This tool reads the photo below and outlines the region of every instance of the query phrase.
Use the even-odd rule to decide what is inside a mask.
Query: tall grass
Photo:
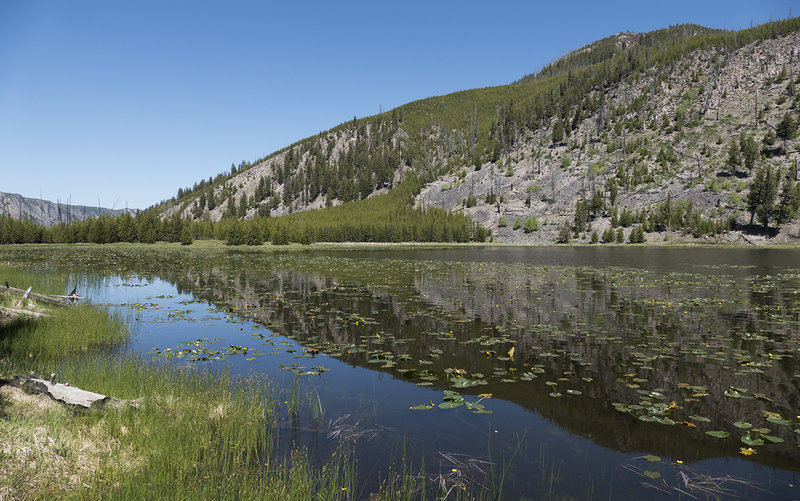
[[[354,457],[340,449],[320,467],[312,466],[305,453],[277,443],[276,399],[268,381],[251,378],[232,380],[231,376],[166,364],[158,365],[132,355],[120,357],[100,354],[95,348],[119,342],[128,335],[124,323],[91,305],[65,308],[44,308],[48,317],[33,320],[20,318],[0,326],[0,375],[7,376],[34,371],[44,375],[55,372],[59,380],[81,388],[102,393],[124,402],[97,412],[79,412],[5,388],[0,396],[0,444],[9,445],[4,458],[14,462],[0,474],[0,497],[107,499],[333,499],[353,499],[355,487]],[[18,269],[15,277],[32,283],[30,274]]]
[[[158,366],[131,356],[119,358],[91,355],[82,357],[65,357],[57,361],[30,361],[25,357],[6,359],[5,372],[25,367],[42,373],[57,372],[59,379],[76,386],[130,401],[108,406],[102,412],[68,413],[68,419],[47,425],[48,437],[63,434],[65,426],[85,431],[85,435],[98,437],[112,449],[74,490],[53,490],[59,482],[50,480],[41,484],[35,495],[73,495],[81,499],[237,499],[352,499],[355,488],[354,457],[343,450],[336,451],[321,468],[313,467],[304,452],[277,444],[276,403],[269,382],[252,377],[234,380],[227,374],[213,374],[207,371],[194,372],[165,364]],[[20,474],[7,482],[20,482]],[[90,448],[101,446],[89,441]],[[66,474],[75,474],[67,467]]]
[[[100,345],[106,345],[118,342],[126,338],[128,334],[123,323],[105,311],[88,305],[83,305],[64,308],[47,308],[44,312],[48,317],[37,319],[20,317],[0,329],[0,354],[20,354],[32,359],[54,360],[77,352],[85,352]]]

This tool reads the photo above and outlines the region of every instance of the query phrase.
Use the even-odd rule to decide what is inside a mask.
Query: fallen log
[[[41,378],[32,372],[25,376],[15,376],[9,381],[5,381],[17,387],[30,394],[42,394],[67,405],[84,409],[99,410],[110,408],[123,409],[129,407],[137,409],[143,405],[142,399],[122,400],[74,387],[67,383],[57,383],[55,373],[51,374],[49,381]]]
[[[21,309],[14,308],[0,307],[0,313],[7,314],[12,313],[10,314],[30,316],[36,318],[49,317],[51,316],[44,313],[33,311]]]
[[[29,294],[28,298],[32,298],[45,303],[58,306],[65,306],[68,304],[66,301],[58,299],[48,296],[32,292],[29,291],[33,288],[28,288],[28,291],[11,287],[4,287],[0,286],[0,292],[4,291],[13,294],[20,296],[27,299],[25,296],[26,292]]]
[[[44,394],[57,401],[73,406],[89,409],[101,409],[111,400],[108,396],[74,387],[64,384],[55,382],[55,375],[52,375],[50,381],[33,377],[15,376],[11,383],[27,393],[32,394]]]

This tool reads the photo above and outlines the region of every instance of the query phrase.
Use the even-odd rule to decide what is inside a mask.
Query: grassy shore
[[[86,305],[63,308],[28,304],[45,318],[4,318],[0,324],[0,464],[0,499],[214,499],[347,500],[368,498],[375,501],[437,498],[443,491],[399,457],[396,470],[384,473],[377,493],[362,492],[357,485],[355,455],[345,447],[337,450],[321,464],[312,464],[307,453],[289,444],[279,443],[280,407],[278,392],[267,379],[255,377],[238,378],[167,362],[157,363],[131,355],[111,355],[108,349],[127,338],[126,324],[104,310]],[[97,411],[75,410],[41,395],[30,395],[9,384],[11,377],[32,372],[46,377],[55,372],[60,382],[113,397],[119,402]],[[66,278],[55,271],[45,278],[38,268],[35,273],[7,264],[0,264],[0,274],[19,284],[33,285],[36,290],[57,294],[67,288]],[[448,486],[449,499],[496,498],[492,489],[480,485],[477,494]],[[14,306],[19,299],[0,290],[0,306]],[[302,398],[291,409],[305,405]]]
[[[230,376],[190,371],[168,365],[159,366],[132,356],[120,358],[102,355],[98,348],[122,341],[127,335],[126,326],[105,311],[88,306],[64,308],[36,306],[46,318],[32,319],[23,316],[5,320],[0,329],[0,376],[5,378],[34,371],[40,374],[56,373],[59,380],[81,388],[136,402],[98,411],[75,411],[40,395],[29,395],[12,386],[3,384],[0,390],[0,499],[45,499],[73,497],[83,499],[352,499],[354,495],[353,458],[344,452],[336,452],[322,468],[313,468],[300,450],[287,456],[278,452],[274,399],[269,382],[253,378],[231,381]],[[17,283],[28,283],[43,291],[58,292],[67,285],[52,278],[43,283],[42,277],[0,264],[0,273]],[[1,305],[19,300],[2,293]]]

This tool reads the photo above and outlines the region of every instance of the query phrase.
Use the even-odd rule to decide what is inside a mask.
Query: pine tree
[[[737,168],[741,165],[740,147],[735,139],[731,139],[729,148],[729,152],[727,161],[727,165],[731,171],[731,175],[735,176],[737,172]]]
[[[800,184],[790,177],[784,178],[777,214],[777,224],[783,224],[793,219],[797,214],[800,209]]]
[[[552,140],[553,144],[558,144],[562,142],[564,138],[564,127],[563,123],[561,119],[557,119],[553,131],[552,136]]]
[[[751,214],[750,225],[752,225],[754,218],[758,218],[766,230],[770,221],[773,217],[775,212],[775,199],[777,195],[778,185],[777,175],[769,165],[758,168],[754,179],[750,185],[750,189],[747,196],[747,207]]]
[[[745,139],[740,139],[740,144],[745,168],[751,173],[759,154],[758,148],[753,137],[748,135]]]

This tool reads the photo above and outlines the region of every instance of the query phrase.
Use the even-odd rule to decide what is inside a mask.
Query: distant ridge
[[[56,224],[89,219],[98,217],[102,215],[117,216],[127,212],[134,215],[139,211],[135,209],[111,209],[94,206],[72,205],[65,203],[30,198],[17,194],[0,192],[0,216],[7,216],[19,220],[27,220],[48,227]]]

